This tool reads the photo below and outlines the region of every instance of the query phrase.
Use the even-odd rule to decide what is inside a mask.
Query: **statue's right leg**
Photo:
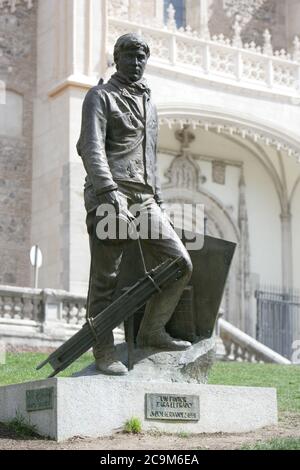
[[[96,210],[87,215],[87,227],[90,239],[91,266],[88,301],[88,311],[87,313],[89,317],[94,317],[111,304],[117,283],[120,265],[122,258],[124,243],[120,242],[110,242],[99,240],[96,234],[96,224],[98,219],[96,217]],[[103,341],[94,345],[93,350],[97,369],[103,373],[113,375],[123,375],[128,372],[126,366],[117,360],[115,353],[114,340],[112,331],[108,331]]]

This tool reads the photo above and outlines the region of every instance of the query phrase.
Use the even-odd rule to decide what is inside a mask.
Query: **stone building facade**
[[[1,122],[0,137],[0,246],[1,259],[0,284],[25,285],[30,284],[29,252],[31,239],[32,158],[33,140],[34,101],[36,94],[36,76],[37,72],[36,55],[37,6],[35,2],[29,10],[25,2],[21,3],[15,11],[5,7],[5,1],[0,11],[0,80],[6,84],[6,105],[0,104]]]
[[[76,152],[76,142],[79,134],[82,101],[88,89],[102,77],[106,80],[113,71],[112,51],[116,38],[125,32],[136,31],[144,35],[151,48],[147,77],[157,103],[160,122],[159,149],[159,165],[165,197],[168,202],[198,202],[205,205],[208,234],[235,241],[238,246],[223,302],[227,320],[255,336],[256,312],[254,292],[258,285],[275,284],[284,292],[300,286],[300,266],[296,261],[300,256],[300,138],[300,40],[294,37],[299,33],[300,1],[186,0],[180,3],[185,9],[185,15],[176,15],[174,7],[161,0],[18,0],[3,0],[0,4],[0,80],[6,83],[7,105],[0,105],[1,116],[23,116],[21,124],[15,119],[0,118],[1,163],[0,190],[0,248],[1,252],[0,283],[30,287],[32,280],[28,257],[30,245],[38,243],[43,253],[43,266],[40,272],[40,287],[62,289],[80,294],[86,294],[89,269],[89,252],[83,202],[84,167]],[[184,148],[179,137],[183,131],[193,136]]]

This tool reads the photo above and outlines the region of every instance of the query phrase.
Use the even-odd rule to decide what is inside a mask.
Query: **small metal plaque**
[[[52,387],[50,388],[45,388],[29,390],[26,391],[26,411],[38,411],[42,410],[53,409],[53,402],[54,388]]]
[[[199,397],[194,395],[152,394],[146,394],[146,419],[181,421],[198,421],[200,418],[200,414]]]

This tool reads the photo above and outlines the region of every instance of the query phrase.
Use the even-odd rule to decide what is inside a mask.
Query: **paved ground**
[[[196,450],[204,449],[221,450],[239,449],[244,445],[252,444],[256,442],[269,440],[276,437],[279,438],[291,437],[300,439],[300,414],[291,414],[286,413],[281,416],[278,427],[266,428],[255,432],[240,434],[205,434],[200,436],[192,435],[183,435],[145,434],[134,436],[121,433],[115,435],[109,438],[89,439],[83,438],[74,438],[63,443],[57,443],[53,441],[40,439],[18,439],[15,435],[2,425],[0,425],[0,450],[8,449],[33,450],[122,450]]]

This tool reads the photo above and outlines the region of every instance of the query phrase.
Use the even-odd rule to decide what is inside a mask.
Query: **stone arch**
[[[236,114],[236,110],[228,108],[226,110],[211,106],[189,105],[182,103],[176,104],[165,104],[158,107],[159,120],[161,125],[166,125],[170,128],[174,127],[183,129],[187,125],[194,129],[199,128],[221,134],[247,150],[252,156],[258,160],[272,180],[276,192],[283,212],[288,203],[284,189],[283,183],[279,175],[264,149],[264,145],[273,147],[279,152],[286,152],[288,156],[293,157],[300,163],[300,143],[299,136],[290,132],[279,124],[271,121],[267,121],[250,114],[242,113]],[[241,302],[240,312],[246,312],[245,314],[241,313],[234,323],[251,334],[255,335],[255,311],[251,312],[251,291],[253,282],[250,282],[249,263],[249,246],[244,245],[244,253],[246,257],[240,256],[239,264],[237,284],[244,284],[245,298]],[[285,279],[285,273],[291,271],[292,249],[292,245],[286,242],[290,232],[290,225],[286,228],[282,226],[282,233],[288,232],[286,236],[282,236],[281,246],[283,263],[282,268],[282,278]],[[222,232],[218,223],[211,223],[211,231]],[[245,317],[249,317],[249,324],[245,326]],[[293,191],[294,194],[298,186],[298,181]]]
[[[255,116],[243,113],[236,114],[236,110],[227,108],[226,110],[217,107],[197,105],[188,105],[179,103],[175,105],[158,105],[158,111],[160,123],[169,125],[178,124],[182,127],[189,122],[194,128],[198,126],[207,130],[214,129],[219,133],[224,133],[233,136],[237,135],[243,138],[248,138],[256,142],[261,142],[287,152],[289,156],[294,156],[300,163],[300,141],[299,136],[278,125],[278,123],[267,121]]]
[[[231,269],[225,290],[222,304],[225,312],[225,318],[240,328],[244,329],[247,322],[244,317],[242,309],[245,303],[245,295],[241,272],[241,261],[242,259],[239,228],[229,212],[218,198],[201,186],[197,188],[195,187],[191,189],[180,187],[171,182],[162,186],[165,201],[167,204],[178,203],[184,203],[203,204],[205,209],[205,215],[208,221],[207,231],[207,235],[228,240],[237,244],[236,251],[233,260]]]

